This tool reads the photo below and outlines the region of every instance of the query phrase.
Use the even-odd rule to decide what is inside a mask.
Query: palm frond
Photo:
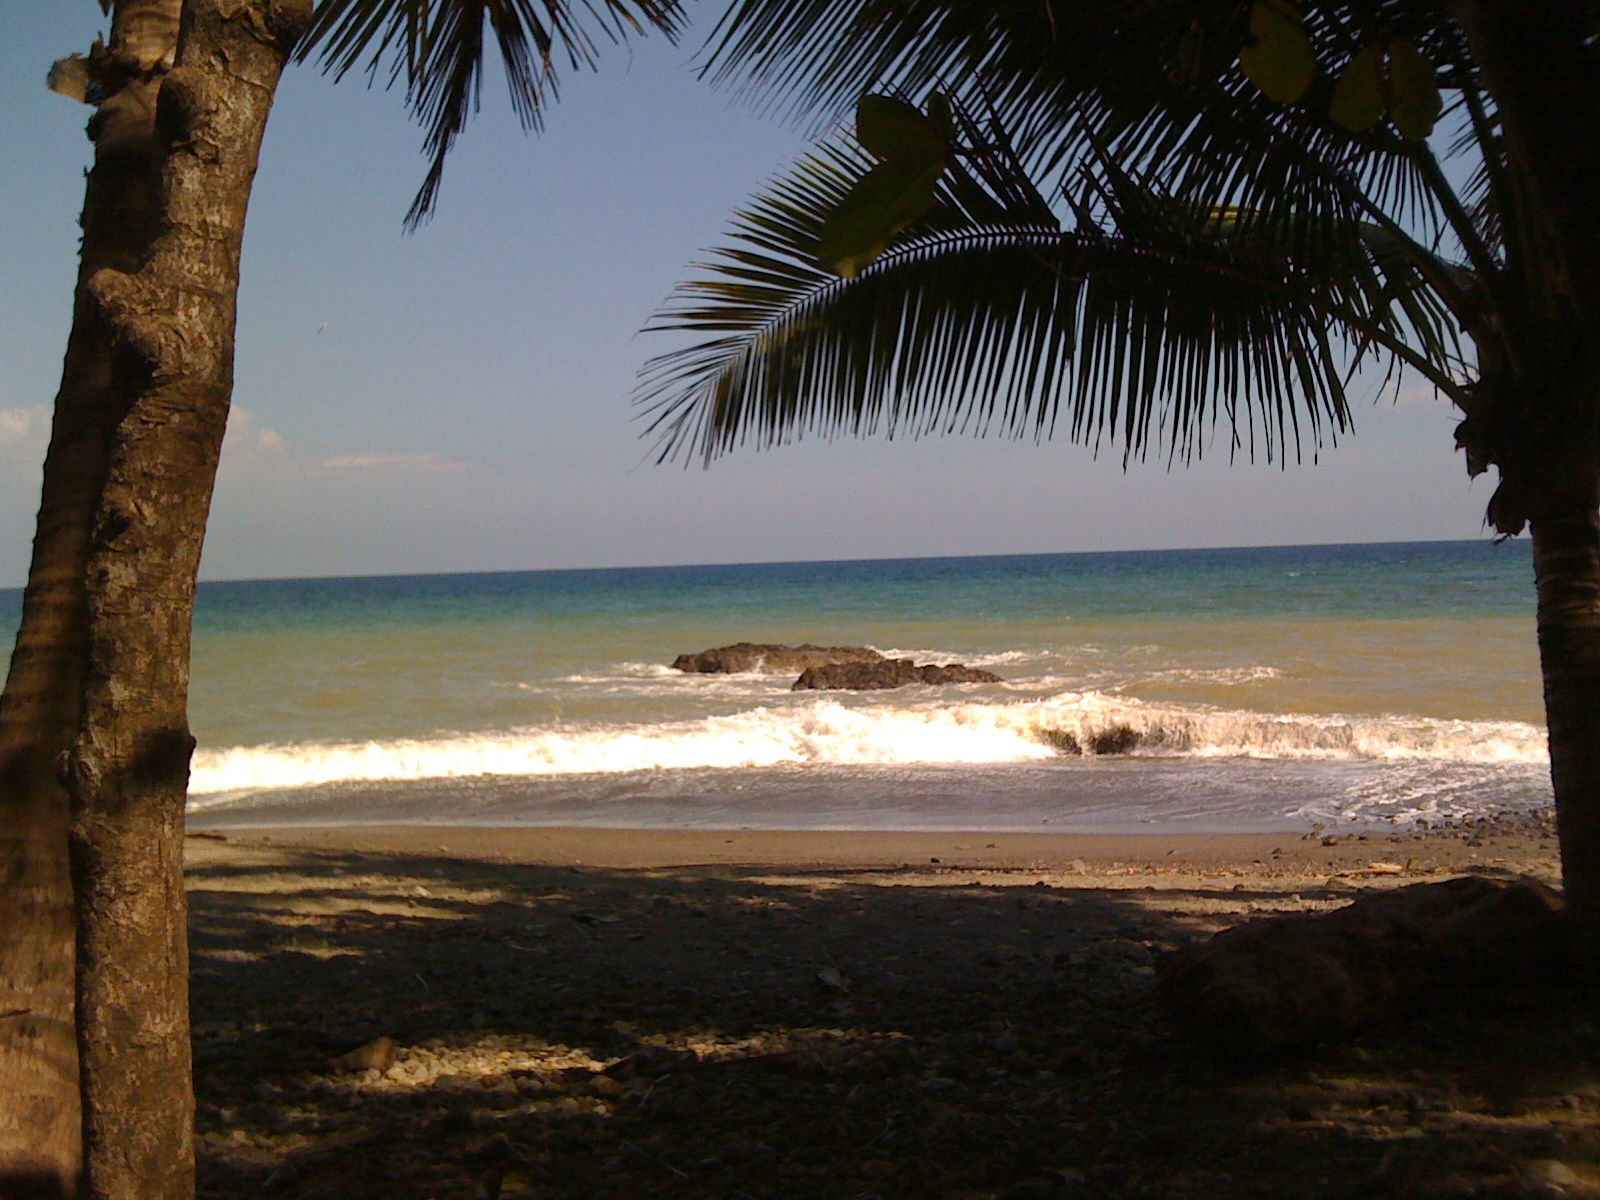
[[[1476,365],[1461,341],[1463,327],[1482,337],[1502,301],[1498,218],[1487,203],[1464,202],[1428,150],[1385,123],[1356,134],[1331,119],[1329,102],[1339,67],[1380,38],[1400,37],[1419,49],[1468,110],[1483,93],[1463,38],[1442,0],[1311,0],[1304,23],[1324,70],[1302,105],[1271,103],[1237,66],[1249,22],[1250,0],[1152,0],[1134,7],[998,0],[738,0],[714,34],[705,70],[715,81],[764,92],[796,113],[831,114],[870,88],[913,96],[937,87],[995,130],[1019,130],[1014,146],[966,121],[967,143],[1001,145],[998,181],[981,175],[983,155],[966,154],[946,202],[853,281],[834,279],[811,265],[817,225],[848,184],[851,166],[836,148],[808,162],[737,216],[731,239],[669,303],[651,327],[694,333],[701,341],[648,363],[638,392],[666,458],[686,453],[709,459],[747,441],[768,446],[809,433],[987,431],[1040,438],[1057,433],[1138,456],[1157,446],[1171,458],[1195,457],[1220,432],[1233,450],[1276,459],[1337,433],[1347,422],[1345,385],[1366,361],[1379,361],[1389,382],[1412,370],[1464,406]],[[1019,175],[1044,207],[1018,222],[1016,201],[998,199]],[[1000,211],[954,198],[973,184]]]
[[[577,7],[565,0],[323,0],[296,54],[301,61],[315,56],[338,78],[365,63],[371,79],[387,70],[388,84],[404,81],[408,106],[425,129],[424,150],[431,161],[425,179],[406,216],[406,228],[413,229],[428,217],[437,201],[445,158],[479,105],[488,41],[492,38],[506,77],[512,106],[525,130],[539,130],[546,105],[557,96],[559,58],[572,70],[594,66],[601,42],[620,42],[629,35],[654,29],[675,40],[684,23],[680,0],[585,0]]]
[[[1447,394],[1455,394],[1466,367],[1456,313],[1481,305],[1479,279],[1471,270],[1421,245],[1393,222],[1366,221],[1356,206],[1337,212],[1314,205],[1279,204],[1267,209],[1200,203],[1187,194],[1166,194],[1148,178],[1139,180],[1106,155],[1090,180],[1109,228],[1147,251],[1178,261],[1192,261],[1197,246],[1226,257],[1206,260],[1216,269],[1253,278],[1258,285],[1289,290],[1345,328],[1359,347],[1355,362],[1381,348],[1431,376]]]
[[[997,154],[989,183],[971,174],[948,186],[939,206],[853,281],[829,276],[812,261],[822,220],[866,164],[859,149],[834,145],[809,158],[736,215],[729,241],[676,293],[649,328],[692,333],[698,341],[647,363],[637,395],[665,459],[687,455],[708,460],[741,445],[773,446],[811,434],[918,435],[961,431],[1043,439],[1058,435],[1139,457],[1156,448],[1170,459],[1193,459],[1221,432],[1232,452],[1273,460],[1316,448],[1347,425],[1345,382],[1365,356],[1380,349],[1449,389],[1462,365],[1448,311],[1410,263],[1409,249],[1384,240],[1384,231],[1345,237],[1339,256],[1297,263],[1281,228],[1251,221],[1248,214],[1197,210],[1125,177],[1120,191],[1100,197],[1101,223],[1082,220],[1070,231],[1052,218],[1039,190],[1018,182],[1018,158]],[[989,207],[959,197],[971,187],[982,187]]]
[[[1334,0],[1304,5],[1308,33],[1325,68],[1303,105],[1285,106],[1268,101],[1237,67],[1238,50],[1247,38],[1249,0],[1154,0],[1137,6],[1045,3],[1023,0],[739,0],[711,38],[706,72],[717,82],[761,91],[796,111],[829,113],[869,88],[917,93],[935,86],[960,95],[979,95],[1002,124],[1027,133],[1029,164],[1044,191],[1079,187],[1097,157],[1109,157],[1199,205],[1238,207],[1314,236],[1333,236],[1333,227],[1376,210],[1410,230],[1419,245],[1434,245],[1452,231],[1463,246],[1494,245],[1494,230],[1467,226],[1484,213],[1438,193],[1439,178],[1422,169],[1417,148],[1386,126],[1354,135],[1327,115],[1335,73],[1357,51],[1377,38],[1402,37],[1422,48],[1447,82],[1476,90],[1476,72],[1461,33],[1441,0]],[[1468,220],[1454,231],[1449,208]]]

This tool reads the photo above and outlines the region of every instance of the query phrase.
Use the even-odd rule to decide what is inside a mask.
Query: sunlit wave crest
[[[541,776],[662,770],[769,767],[796,764],[882,765],[1015,763],[1050,759],[1072,749],[1090,755],[1109,746],[1143,756],[1537,764],[1548,761],[1544,730],[1531,724],[1505,721],[1455,721],[1409,716],[1353,716],[1263,713],[1149,703],[1092,692],[1072,692],[1033,702],[964,702],[852,707],[830,699],[662,724],[545,727],[362,742],[317,742],[204,749],[195,755],[189,792],[199,798],[352,781],[418,780],[495,776]]]

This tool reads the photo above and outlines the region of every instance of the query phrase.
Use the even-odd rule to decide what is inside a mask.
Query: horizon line
[[[965,554],[942,554],[644,564],[580,567],[524,567],[466,570],[377,572],[368,574],[321,574],[199,579],[197,586],[282,582],[331,582],[357,580],[437,578],[537,574],[567,574],[714,568],[946,561],[980,559],[1075,557],[1173,553],[1204,553],[1247,550],[1323,549],[1372,546],[1405,546],[1490,544],[1527,540],[1497,536],[1475,538],[1396,539],[1387,541],[1276,543],[1244,545],[1151,547],[1105,550],[1076,550]],[[26,584],[0,587],[0,595],[24,591]]]
[[[436,578],[533,574],[565,574],[719,568],[946,561],[952,560],[1097,556],[1172,553],[1202,553],[1243,550],[1319,549],[1370,546],[1407,546],[1480,544],[1497,545],[1502,541],[1521,540],[1497,537],[1467,538],[1398,539],[1387,541],[1286,543],[1246,545],[1129,548],[1113,550],[1043,551],[1000,553],[909,555],[641,564],[581,567],[506,568],[452,571],[390,572],[296,576],[270,576],[201,580],[199,585],[281,582],[304,582],[382,579]]]

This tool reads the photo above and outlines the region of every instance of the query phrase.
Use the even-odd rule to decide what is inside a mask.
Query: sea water
[[[210,827],[403,822],[643,827],[1086,831],[1295,829],[1330,823],[1404,823],[1548,804],[1550,798],[1527,543],[1483,541],[207,583],[199,589],[193,638],[191,823]],[[738,641],[869,645],[888,655],[989,668],[1004,682],[854,693],[791,691],[792,674],[692,675],[670,668],[675,655]],[[1097,735],[1132,730],[1131,753],[1092,754]],[[0,596],[13,629],[19,595]]]

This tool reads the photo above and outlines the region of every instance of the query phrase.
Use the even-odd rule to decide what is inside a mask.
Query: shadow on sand
[[[497,865],[449,858],[284,850],[258,863],[192,871],[193,1009],[202,1197],[369,1198],[810,1197],[825,1198],[1270,1197],[1279,1198],[1600,1195],[1600,1037],[1589,996],[1511,991],[1424,1014],[1247,1074],[1226,1068],[1169,1033],[1155,1009],[1153,963],[1163,952],[1212,930],[1269,893],[1075,890],[1040,886],[984,886],[924,873],[749,867],[629,871]],[[398,1048],[385,1070],[336,1071],[328,1060],[382,1035]]]

